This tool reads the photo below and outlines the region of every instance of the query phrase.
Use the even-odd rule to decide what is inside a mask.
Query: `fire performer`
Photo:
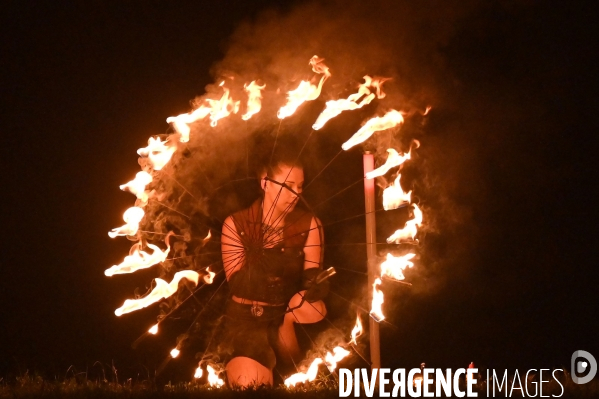
[[[246,387],[254,385],[272,385],[274,368],[278,358],[282,363],[302,360],[294,328],[294,323],[314,323],[323,319],[326,314],[326,307],[322,300],[328,292],[328,281],[316,282],[317,277],[322,271],[321,265],[323,240],[322,227],[319,220],[312,214],[298,205],[304,179],[303,168],[296,156],[287,148],[278,148],[270,161],[260,172],[262,196],[248,208],[232,214],[224,222],[221,239],[223,263],[232,296],[228,302],[226,311],[224,341],[231,358],[226,365],[227,378],[231,386]]]

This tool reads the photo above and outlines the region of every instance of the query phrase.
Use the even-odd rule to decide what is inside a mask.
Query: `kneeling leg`
[[[258,362],[248,357],[238,356],[229,361],[226,366],[226,371],[229,384],[232,387],[236,387],[247,388],[247,387],[263,385],[272,386],[273,382],[273,376],[272,371]]]

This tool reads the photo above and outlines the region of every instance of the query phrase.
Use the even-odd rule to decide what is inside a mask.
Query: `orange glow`
[[[156,335],[158,332],[158,324],[153,325],[148,331],[151,334]]]
[[[377,285],[378,286],[382,284],[381,278],[377,278],[373,285],[373,290],[372,294],[373,296],[372,301],[372,305],[371,309],[370,314],[376,322],[380,322],[385,319],[385,317],[382,312],[382,305],[384,301],[384,297],[383,292],[377,289]]]
[[[260,111],[261,107],[261,100],[262,96],[261,91],[267,86],[265,85],[259,86],[255,80],[250,83],[244,85],[244,89],[248,94],[248,100],[246,113],[242,117],[243,120],[249,120],[252,116]]]
[[[394,148],[390,148],[386,150],[389,154],[385,163],[376,169],[366,174],[366,178],[370,179],[381,176],[388,172],[392,168],[400,165],[411,158],[411,152],[406,153],[401,156]]]
[[[415,265],[410,261],[416,254],[410,253],[402,256],[396,257],[389,253],[388,253],[385,261],[381,263],[381,274],[392,279],[399,280],[404,280],[403,270],[409,267],[413,267]]]
[[[147,252],[140,250],[140,244],[138,243],[131,246],[130,255],[126,256],[121,264],[113,266],[105,271],[105,276],[112,276],[116,274],[126,274],[134,272],[141,269],[145,269],[157,264],[165,261],[171,248],[169,247],[164,251],[155,245],[147,243],[147,247],[153,250],[152,254],[148,254]]]
[[[152,177],[148,172],[142,171],[137,173],[135,179],[128,182],[126,184],[120,185],[120,189],[124,191],[128,191],[135,195],[139,199],[144,203],[147,203],[148,196],[145,189],[148,184],[152,182]]]
[[[296,89],[289,92],[287,98],[287,104],[280,108],[277,113],[278,119],[284,119],[294,114],[298,107],[305,102],[314,100],[319,97],[324,83],[331,75],[327,66],[322,62],[325,60],[315,55],[311,59],[309,63],[315,73],[323,74],[318,86],[313,85],[308,81],[300,81],[300,83]]]
[[[349,351],[339,346],[338,346],[333,349],[333,353],[329,352],[325,355],[325,363],[330,372],[333,372],[337,367],[337,363],[349,355],[350,353]]]
[[[189,124],[204,118],[210,114],[211,108],[203,105],[190,113],[182,114],[175,117],[170,117],[166,119],[166,123],[172,123],[174,128],[180,135],[179,142],[185,143],[189,141],[190,129]]]
[[[180,352],[177,348],[175,348],[170,351],[170,354],[173,359],[174,358],[179,357],[177,356],[181,353]]]
[[[139,207],[131,207],[126,210],[123,215],[123,219],[126,223],[125,225],[118,228],[111,229],[113,230],[107,233],[112,238],[119,236],[131,236],[136,234],[139,228],[139,223],[143,218],[145,214],[144,210]]]
[[[354,146],[365,141],[377,131],[383,131],[395,127],[404,121],[402,114],[399,111],[391,110],[381,117],[375,117],[369,120],[346,142],[342,145],[342,149],[347,151]]]
[[[358,313],[356,323],[351,333],[351,337],[350,344],[358,345],[357,344],[357,338],[362,335],[363,331],[361,320]]]
[[[147,296],[137,299],[127,299],[121,307],[115,310],[115,314],[118,316],[144,308],[153,304],[164,298],[170,297],[172,295],[177,291],[180,280],[184,278],[193,282],[197,285],[199,279],[199,275],[197,272],[189,270],[183,270],[185,271],[180,271],[175,274],[173,280],[169,283],[159,278],[155,278],[156,285],[151,292]]]
[[[223,386],[224,385],[224,381],[220,378],[219,379],[218,375],[215,370],[211,365],[207,365],[208,377],[208,382],[211,387],[215,387],[219,388]]]
[[[383,191],[383,209],[388,210],[396,209],[401,206],[407,204],[411,202],[411,192],[405,193],[400,183],[400,179],[401,175],[398,175],[394,182],[388,187]]]
[[[376,87],[377,89],[378,98],[382,98],[386,95],[381,92],[381,86],[384,81],[373,79],[368,75],[364,77],[365,83],[360,85],[357,93],[352,94],[346,99],[332,100],[326,102],[326,107],[318,117],[312,128],[315,130],[319,130],[331,119],[344,112],[342,111],[359,109],[368,104],[375,98],[375,94],[370,91],[369,87]],[[357,101],[361,98],[363,99],[359,102]]]
[[[151,138],[148,141],[148,146],[144,148],[141,148],[137,151],[140,156],[148,158],[154,170],[161,170],[170,160],[173,154],[176,150],[176,147],[167,145],[169,141],[162,142],[160,138],[149,137]]]
[[[423,216],[422,212],[419,207],[415,204],[413,204],[414,208],[413,211],[414,215],[413,219],[407,221],[404,228],[398,230],[394,233],[387,239],[387,243],[391,244],[392,243],[398,244],[407,241],[414,240],[417,233],[417,228],[421,225],[423,220]]]
[[[209,267],[207,267],[205,271],[208,273],[208,274],[203,277],[204,282],[207,284],[212,284],[215,276],[215,272],[210,271]]]
[[[202,370],[201,366],[198,366],[195,371],[194,376],[195,379],[198,379],[202,377],[203,375],[203,368]]]
[[[211,109],[210,114],[211,126],[214,127],[217,125],[218,120],[228,116],[232,113],[236,114],[239,110],[240,101],[233,101],[229,96],[230,90],[224,87],[224,81],[219,85],[223,87],[224,93],[220,100],[216,100],[208,99],[206,100],[210,106]]]
[[[323,363],[323,361],[320,357],[313,360],[313,361],[307,371],[307,372],[303,373],[301,372],[294,374],[288,378],[284,382],[287,387],[295,386],[298,383],[304,383],[307,381],[312,381],[317,377],[318,369],[319,365]]]

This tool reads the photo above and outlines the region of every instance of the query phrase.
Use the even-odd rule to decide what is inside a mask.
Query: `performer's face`
[[[299,199],[295,192],[299,194],[301,193],[304,182],[304,175],[302,167],[292,167],[285,165],[279,165],[278,172],[273,175],[271,179],[279,183],[283,183],[292,190],[290,190],[270,181],[266,181],[265,190],[265,195],[271,203],[273,203],[278,212],[289,212],[293,210]]]

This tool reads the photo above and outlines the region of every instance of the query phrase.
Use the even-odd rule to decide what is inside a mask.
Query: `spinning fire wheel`
[[[193,354],[198,364],[193,377],[214,386],[222,386],[223,359],[219,348],[225,303],[231,295],[227,277],[244,265],[255,265],[256,271],[273,268],[273,253],[279,250],[285,264],[291,264],[293,256],[302,256],[323,270],[316,279],[320,282],[329,279],[332,287],[327,302],[328,313],[317,331],[307,325],[296,323],[310,349],[303,362],[293,362],[296,375],[275,370],[287,386],[314,380],[322,363],[333,373],[339,361],[353,353],[372,367],[380,367],[378,348],[378,323],[386,322],[381,306],[383,302],[382,278],[404,281],[403,271],[412,265],[418,228],[422,223],[422,212],[401,185],[399,171],[419,145],[417,140],[408,138],[396,139],[394,135],[403,123],[405,114],[387,107],[381,116],[371,117],[377,110],[368,104],[382,104],[384,79],[364,78],[357,91],[346,98],[328,101],[324,109],[317,99],[330,73],[323,60],[315,56],[309,61],[319,83],[301,81],[298,87],[288,93],[286,104],[280,108],[281,96],[266,96],[262,105],[262,93],[268,84],[258,85],[255,81],[244,86],[245,93],[238,96],[222,82],[215,90],[221,90],[220,100],[205,98],[189,113],[166,119],[175,128],[172,134],[151,137],[147,147],[139,150],[141,173],[120,188],[137,196],[136,204],[124,213],[125,225],[110,232],[110,237],[125,236],[136,242],[123,262],[106,270],[106,276],[132,273],[140,269],[155,268],[159,273],[147,293],[126,301],[114,313],[119,316],[154,305],[159,308],[158,322],[152,326],[135,342],[135,346],[161,331],[177,327],[180,331],[159,371],[182,353]],[[371,114],[353,136],[339,147],[340,136],[315,133],[344,111]],[[259,176],[259,166],[271,165],[278,148],[294,148],[296,157],[284,179]],[[362,322],[368,314],[370,323],[371,361],[367,360],[357,339],[362,333]],[[391,215],[381,226],[395,230],[384,243],[376,243],[375,214]],[[244,210],[250,213],[251,226],[245,228],[226,222],[228,217]],[[331,128],[344,135],[357,124],[339,117],[330,122]],[[287,180],[296,164],[302,164],[307,183]],[[384,185],[382,209],[375,206],[375,177]],[[286,237],[314,237],[303,239],[292,255]],[[262,189],[265,182],[277,192],[268,204]],[[347,151],[361,143],[376,154]],[[378,262],[377,245],[388,250],[385,262]],[[248,99],[242,118],[236,117],[242,96]],[[264,310],[262,306],[254,304],[252,311],[259,318]],[[382,141],[388,142],[386,152],[376,153]],[[313,215],[307,224],[294,215]],[[378,146],[367,140],[378,131]],[[374,156],[385,162],[374,170]],[[256,122],[251,118],[260,112],[267,115]],[[317,106],[320,115],[315,119],[311,113]],[[309,127],[304,120],[316,121]],[[365,226],[368,240],[363,240]],[[284,313],[294,312],[288,306]]]

